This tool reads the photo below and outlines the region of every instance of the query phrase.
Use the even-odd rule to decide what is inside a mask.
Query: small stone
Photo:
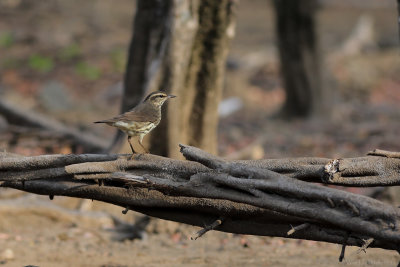
[[[261,145],[257,145],[252,149],[251,154],[251,159],[258,160],[263,158],[264,156],[264,150],[262,146]]]
[[[10,249],[5,249],[0,255],[0,259],[3,260],[10,260],[14,259],[14,254],[12,250]]]
[[[220,117],[226,117],[235,112],[239,110],[243,107],[243,103],[241,99],[236,97],[230,97],[232,98],[228,98],[221,101],[218,107],[218,113]]]
[[[48,82],[44,84],[39,94],[39,101],[43,107],[52,112],[66,111],[72,109],[72,101],[67,88],[63,83],[54,80]]]

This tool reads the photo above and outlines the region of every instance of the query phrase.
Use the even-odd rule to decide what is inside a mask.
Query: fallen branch
[[[59,135],[66,139],[71,139],[74,143],[82,146],[86,152],[101,152],[107,149],[108,145],[104,140],[90,133],[81,131],[77,129],[67,126],[53,119],[41,114],[26,110],[20,109],[19,107],[10,104],[0,99],[0,113],[10,122],[16,125],[22,125],[31,127],[35,128],[44,129],[50,131]]]
[[[35,157],[15,157],[15,155],[0,154],[0,185],[30,192],[52,196],[60,195],[98,200],[118,205],[128,210],[134,210],[154,217],[181,222],[202,227],[208,225],[203,231],[215,230],[241,234],[276,236],[321,241],[342,244],[347,235],[346,244],[363,247],[366,240],[374,238],[370,246],[396,250],[400,250],[400,234],[399,229],[400,211],[394,207],[370,198],[308,182],[307,181],[331,183],[326,177],[333,173],[341,172],[343,176],[364,178],[376,177],[374,184],[382,180],[384,185],[388,185],[386,178],[389,173],[392,183],[398,183],[400,179],[398,174],[400,159],[372,156],[359,158],[335,160],[340,164],[332,164],[333,168],[326,168],[334,160],[317,158],[282,159],[251,161],[227,161],[193,147],[181,146],[181,151],[188,161],[175,160],[147,154],[135,156],[134,160],[129,160],[129,155],[50,155]],[[220,223],[216,218],[224,218]]]

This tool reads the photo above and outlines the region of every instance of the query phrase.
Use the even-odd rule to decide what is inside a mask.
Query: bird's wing
[[[97,122],[98,123],[114,123],[119,121],[126,122],[133,122],[131,121],[138,122],[155,122],[157,119],[156,115],[151,113],[146,113],[135,110],[131,110],[131,111],[126,112],[115,117],[110,119],[104,120]]]

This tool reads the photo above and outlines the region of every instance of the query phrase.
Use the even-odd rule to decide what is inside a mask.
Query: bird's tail
[[[111,144],[104,152],[108,153],[112,152],[117,154],[122,145],[122,141],[124,136],[124,133],[121,131],[117,131],[117,132],[112,143]],[[106,123],[108,124],[113,122],[110,120],[102,120],[100,121],[96,121],[92,123]]]

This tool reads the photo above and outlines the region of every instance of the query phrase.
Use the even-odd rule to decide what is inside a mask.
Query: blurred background
[[[291,50],[278,40],[277,11],[286,10],[276,1],[260,0],[243,0],[235,4],[235,36],[230,41],[218,111],[217,148],[218,154],[230,159],[252,159],[307,156],[326,157],[330,158],[360,156],[375,148],[399,151],[400,119],[400,90],[399,37],[397,4],[395,0],[320,0],[308,15],[313,18],[315,27],[315,45],[316,70],[305,75],[312,81],[315,77],[324,94],[319,107],[303,113],[288,113],[286,84],[291,80],[282,73],[295,62],[281,62]],[[25,155],[93,152],[108,148],[115,135],[115,129],[92,124],[97,120],[120,114],[124,91],[123,84],[132,32],[136,1],[121,0],[117,1],[1,0],[0,6],[0,150]],[[275,266],[301,264],[336,266],[340,248],[336,245],[262,237],[247,237],[213,232],[194,242],[188,240],[197,228],[153,219],[147,229],[148,237],[142,240],[117,242],[111,240],[116,233],[104,230],[116,226],[110,215],[131,224],[138,217],[130,212],[123,217],[120,208],[96,202],[90,204],[73,199],[57,198],[51,202],[46,198],[6,189],[0,189],[0,263],[21,265],[26,264],[49,266],[54,264],[92,266],[141,266],[151,263],[172,266],[228,264],[238,266],[248,262],[257,266]],[[366,255],[349,252],[349,264],[374,259],[376,264],[396,262],[396,253],[372,249]],[[129,147],[125,141],[119,152],[129,152]],[[78,254],[84,258],[71,257]]]

